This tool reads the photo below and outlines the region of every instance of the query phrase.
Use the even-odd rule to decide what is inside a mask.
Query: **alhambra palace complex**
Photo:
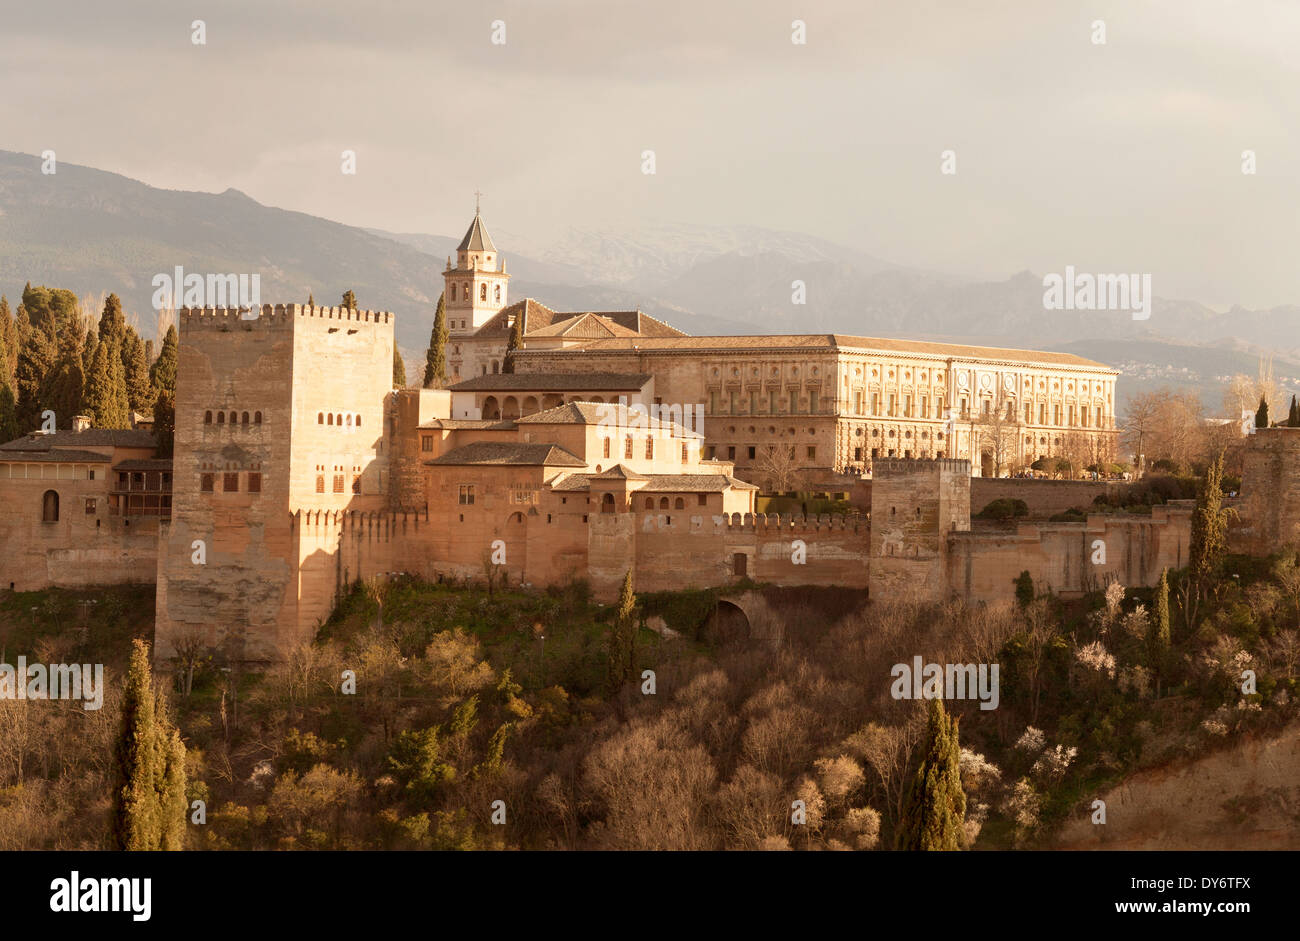
[[[401,571],[431,579],[482,578],[494,562],[509,583],[542,586],[586,577],[597,598],[612,599],[629,569],[639,591],[727,585],[745,578],[773,584],[869,587],[873,597],[1000,599],[1012,596],[1014,576],[1027,569],[1039,587],[1069,594],[1104,584],[1152,585],[1163,568],[1183,565],[1190,535],[1190,501],[1155,507],[1150,516],[1090,514],[1084,523],[1044,521],[1118,484],[996,478],[994,468],[1059,453],[1064,435],[1086,435],[1103,457],[1115,453],[1115,370],[1078,356],[838,335],[692,337],[641,312],[559,313],[531,299],[509,304],[506,266],[478,214],[445,271],[449,389],[393,389],[394,322],[392,313],[297,305],[181,310],[174,460],[155,460],[151,431],[93,429],[37,433],[0,445],[0,585],[19,590],[156,580],[156,650],[165,658],[179,639],[196,635],[214,646],[235,631],[249,659],[273,659],[311,636],[343,590],[357,579]],[[1300,431],[1263,429],[1251,439],[1235,540],[1260,553],[1295,537],[1300,521]],[[765,453],[777,447],[832,490],[850,491],[867,514],[804,519],[755,513]],[[1021,497],[1034,511],[1026,523],[971,527],[971,509],[1003,495]],[[525,333],[511,374],[500,371],[515,320]],[[1011,429],[999,456],[989,442],[993,420]]]

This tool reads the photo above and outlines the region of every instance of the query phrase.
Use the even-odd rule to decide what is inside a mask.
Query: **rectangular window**
[[[768,410],[770,414],[774,414],[778,412],[777,403],[777,392],[774,390],[769,390],[768,397]]]
[[[323,474],[318,474],[316,478],[315,492],[321,494],[325,493],[325,479]]]
[[[250,472],[248,475],[248,493],[260,493],[261,489],[261,476],[260,472]]]
[[[1042,425],[1046,423],[1046,411],[1047,407],[1045,403],[1040,403],[1038,415],[1038,424]]]
[[[341,473],[337,473],[333,475],[333,493],[338,494],[344,492],[344,475]]]
[[[1024,421],[1027,425],[1031,422],[1032,412],[1032,404],[1026,403],[1024,407]]]
[[[1086,406],[1081,406],[1081,423],[1083,427],[1089,427],[1089,408]]]
[[[989,417],[991,409],[991,401],[985,398],[982,402],[982,413],[984,417]]]
[[[681,447],[681,463],[686,465],[689,461],[689,444],[683,443]]]
[[[214,483],[215,475],[210,473],[205,473],[201,475],[201,492],[210,493],[214,492]]]
[[[717,393],[715,390],[709,392],[709,410],[710,414],[718,414],[718,404]]]
[[[474,485],[467,485],[463,484],[459,486],[459,497],[458,501],[460,505],[473,505],[475,501],[475,494]]]
[[[872,393],[872,415],[880,415],[880,397],[879,393]]]
[[[698,506],[707,506],[707,495],[703,493],[697,494],[698,502]]]
[[[238,473],[228,473],[223,474],[223,492],[238,492],[238,483],[239,477]]]
[[[928,395],[922,395],[920,398],[920,408],[919,417],[924,418],[928,417],[929,413],[929,399]]]
[[[433,438],[431,435],[422,436],[421,450],[426,453],[432,452],[433,448]]]
[[[632,459],[634,452],[634,447],[633,436],[628,435],[625,440],[625,444],[624,455],[625,459]]]
[[[1058,404],[1053,406],[1054,420],[1053,424],[1059,426],[1061,423],[1061,406]]]
[[[757,406],[757,394],[751,391],[749,395],[748,408],[750,414],[757,414],[758,411]]]
[[[807,458],[810,460],[815,460],[816,456],[816,446],[808,446],[807,449]]]
[[[607,459],[611,457],[611,439],[607,437],[603,439],[603,457]]]
[[[912,395],[906,395],[904,399],[904,417],[912,417]]]
[[[728,460],[734,461],[736,454],[736,450],[735,446],[730,446],[727,448],[728,456]]]
[[[85,503],[85,513],[88,515],[94,514],[96,511],[97,502],[96,498],[86,498]]]
[[[646,460],[652,460],[654,456],[654,445],[653,438],[648,435],[646,441],[645,456]]]
[[[888,398],[888,417],[896,417],[896,397],[894,394],[890,394]]]
[[[749,446],[747,449],[747,455],[749,460],[754,460],[756,455],[756,448],[753,446]]]
[[[737,414],[739,411],[739,394],[735,391],[731,391],[729,394],[729,410],[730,414]]]

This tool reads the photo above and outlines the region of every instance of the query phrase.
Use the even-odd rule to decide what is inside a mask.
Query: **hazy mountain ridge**
[[[1208,405],[1218,408],[1224,375],[1256,372],[1260,351],[1276,351],[1278,376],[1300,376],[1300,305],[1253,311],[1237,306],[1222,314],[1193,301],[1154,297],[1150,320],[1135,321],[1129,312],[1044,310],[1042,276],[1021,271],[1003,281],[974,282],[951,275],[896,265],[818,237],[746,226],[649,223],[634,230],[569,230],[547,244],[488,225],[511,273],[511,298],[531,296],[555,309],[641,309],[694,334],[823,332],[921,338],[1078,352],[1123,368],[1130,381],[1120,384],[1124,398],[1163,380],[1198,390]],[[344,289],[353,288],[363,306],[397,312],[398,344],[411,354],[425,347],[447,257],[453,255],[460,236],[388,232],[345,225],[307,214],[265,206],[233,188],[219,194],[164,190],[106,171],[61,162],[55,176],[42,175],[38,157],[0,151],[0,288],[14,300],[27,280],[85,293],[118,292],[146,335],[153,334],[152,277],[181,265],[190,273],[259,273],[264,302],[305,302],[310,291],[321,304],[337,303]],[[792,302],[795,281],[804,283],[805,304]]]

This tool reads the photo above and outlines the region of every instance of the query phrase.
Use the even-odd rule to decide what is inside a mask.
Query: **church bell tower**
[[[471,334],[508,304],[508,276],[505,265],[483,223],[477,199],[474,219],[458,247],[455,268],[450,257],[444,272],[446,317],[450,336],[465,336]]]

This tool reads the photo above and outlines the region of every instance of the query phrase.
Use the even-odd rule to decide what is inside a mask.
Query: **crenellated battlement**
[[[352,308],[315,306],[296,304],[266,304],[252,307],[195,308],[185,307],[178,309],[178,321],[182,328],[199,329],[229,329],[238,324],[250,327],[254,325],[291,327],[296,320],[303,319],[384,325],[395,322],[392,312],[365,310]]]
[[[783,517],[779,514],[717,514],[706,516],[677,513],[650,512],[641,514],[640,528],[645,532],[716,533],[747,533],[759,536],[788,538],[800,536],[855,533],[866,535],[869,531],[869,520],[864,517],[850,517],[840,514],[825,514],[809,517],[799,515]]]
[[[872,475],[876,478],[887,475],[913,474],[938,470],[960,474],[969,477],[971,473],[971,462],[967,459],[939,458],[875,458],[872,463]]]

